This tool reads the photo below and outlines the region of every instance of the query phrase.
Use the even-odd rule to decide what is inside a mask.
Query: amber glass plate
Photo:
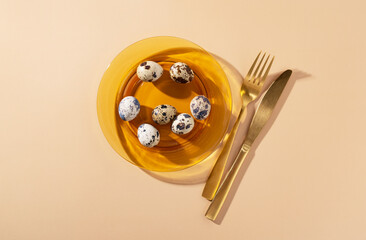
[[[214,57],[197,45],[187,40],[173,37],[153,37],[134,43],[122,51],[111,63],[103,76],[98,90],[97,105],[99,122],[105,136],[112,147],[126,160],[142,168],[153,171],[178,171],[192,166],[209,158],[212,154],[224,140],[228,132],[228,127],[232,112],[232,100],[229,82],[225,73]],[[176,135],[170,131],[170,124],[160,126],[152,121],[151,114],[154,107],[161,104],[169,104],[174,106],[179,113],[190,113],[190,100],[197,95],[205,95],[210,101],[212,105],[211,112],[208,118],[201,121],[195,120],[195,128],[187,135]],[[136,75],[136,67],[145,60],[150,60],[160,63],[164,69],[163,77],[153,83],[141,82]],[[155,148],[148,148],[141,145],[137,138],[137,127],[143,123],[150,123],[159,130],[161,137],[160,143]],[[141,104],[140,114],[133,120],[129,122],[122,121],[118,114],[118,105],[121,99],[127,96],[135,96]],[[169,78],[169,69],[172,64],[179,61],[187,63],[195,73],[195,78],[191,83],[183,84],[176,83]]]

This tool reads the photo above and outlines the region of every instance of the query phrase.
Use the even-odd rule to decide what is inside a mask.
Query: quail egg
[[[156,128],[149,124],[143,124],[138,127],[138,131],[137,133],[139,142],[144,146],[151,148],[155,146],[159,143],[160,139],[160,135],[158,130]]]
[[[183,114],[179,114],[172,124],[171,129],[175,134],[179,134],[179,135],[188,133],[193,129],[194,125],[194,120],[192,116],[186,113],[181,113]]]
[[[177,112],[176,108],[170,105],[166,104],[162,104],[154,108],[154,109],[152,112],[152,118],[154,122],[160,125],[163,125],[168,123],[176,117],[177,113]]]
[[[146,62],[142,62],[137,68],[137,75],[139,79],[145,82],[153,82],[157,80],[161,77],[163,73],[163,69],[158,63],[151,61],[144,61]]]
[[[186,64],[181,62],[177,62],[172,65],[170,69],[170,76],[172,80],[178,83],[182,83],[183,84],[188,83],[192,81],[194,77],[194,73],[192,69]]]
[[[138,100],[134,97],[132,96],[128,96],[124,98],[123,98],[119,104],[118,110],[120,118],[125,121],[130,121],[132,120],[139,114],[140,110],[140,104]]]
[[[198,120],[202,120],[207,118],[209,116],[211,108],[211,104],[209,100],[204,96],[202,95],[200,95],[193,98],[190,103],[190,109],[193,116],[195,118]]]

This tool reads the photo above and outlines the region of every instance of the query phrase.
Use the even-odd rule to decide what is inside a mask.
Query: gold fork
[[[235,136],[241,121],[246,116],[248,104],[258,98],[261,92],[264,83],[274,60],[273,56],[269,64],[266,69],[267,63],[271,55],[268,55],[263,65],[262,64],[263,60],[265,59],[266,53],[262,56],[255,70],[254,69],[261,54],[261,51],[257,56],[252,65],[250,69],[244,79],[240,92],[242,99],[243,104],[238,117],[233,128],[225,145],[220,155],[217,160],[215,165],[206,183],[203,191],[202,196],[209,200],[213,199],[216,193],[220,183],[227,161],[230,151],[234,142]]]

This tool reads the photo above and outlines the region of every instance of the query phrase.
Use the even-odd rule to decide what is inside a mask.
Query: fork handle
[[[233,183],[250,149],[250,147],[245,145],[244,144],[237,156],[231,168],[225,178],[223,182],[218,190],[207,211],[205,215],[210,220],[214,221],[218,215],[225,201]]]
[[[246,107],[242,107],[240,111],[239,115],[231,132],[228,139],[225,144],[222,151],[217,160],[211,172],[209,177],[206,182],[204,189],[202,193],[202,196],[209,200],[213,199],[216,193],[223,175],[230,152],[233,145],[234,141],[237,131],[242,119],[247,115],[247,109]]]

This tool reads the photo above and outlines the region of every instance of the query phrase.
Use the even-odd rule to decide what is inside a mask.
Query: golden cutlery
[[[278,77],[265,94],[253,118],[246,137],[238,155],[220,187],[218,191],[210,205],[206,213],[206,217],[211,220],[215,220],[220,211],[240,168],[246,157],[253,143],[264,126],[270,117],[277,102],[290,77],[292,72],[291,70],[287,70]]]
[[[246,111],[248,104],[258,98],[260,94],[265,80],[267,76],[273,62],[274,56],[271,60],[266,70],[266,65],[271,55],[268,55],[262,67],[261,66],[266,54],[263,55],[257,67],[256,64],[261,54],[261,51],[257,56],[248,72],[243,81],[240,92],[242,99],[243,104],[238,117],[226,143],[212,170],[203,190],[202,196],[209,200],[213,199],[218,188],[225,168],[230,151],[234,142],[235,136],[241,121],[246,115],[247,111]],[[262,77],[264,69],[266,71]]]

